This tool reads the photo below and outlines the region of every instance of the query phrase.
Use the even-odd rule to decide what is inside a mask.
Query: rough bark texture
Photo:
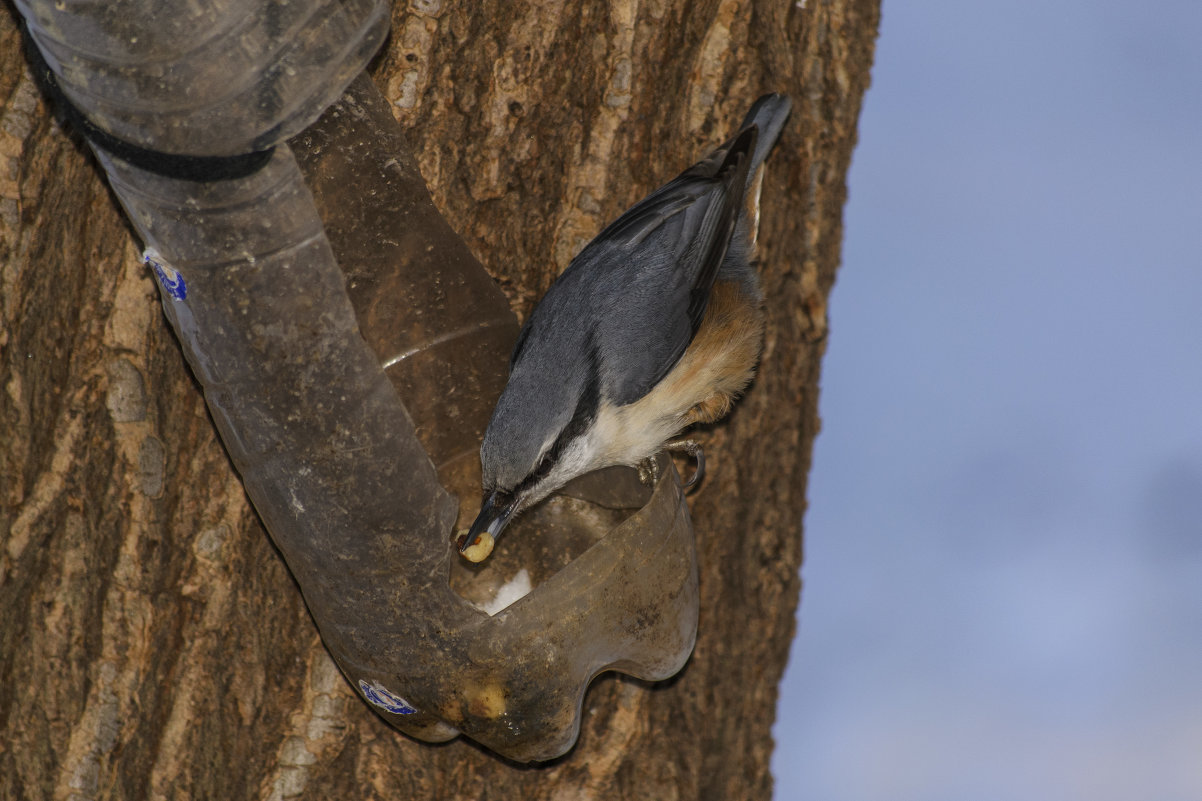
[[[159,308],[156,288],[137,258],[138,247],[81,141],[57,124],[29,74],[14,11],[0,8],[0,714],[0,798],[162,798],[733,799],[770,797],[770,728],[799,593],[800,525],[812,441],[817,431],[817,382],[827,323],[824,306],[838,263],[845,181],[878,20],[878,0],[581,2],[489,0],[464,4],[414,0],[395,9],[393,35],[374,71],[410,136],[437,203],[524,314],[578,248],[618,212],[724,137],[761,90],[787,91],[796,107],[768,172],[761,243],[769,325],[762,370],[729,421],[703,432],[712,470],[692,504],[701,564],[701,622],[696,652],[681,676],[654,689],[611,676],[593,684],[580,743],[570,755],[545,767],[515,767],[462,740],[443,746],[422,745],[392,731],[355,699],[322,648],[296,588],[246,500]]]

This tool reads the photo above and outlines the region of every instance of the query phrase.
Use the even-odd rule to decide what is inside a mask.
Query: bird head
[[[555,347],[539,347],[537,343],[522,352],[523,359],[515,361],[508,383],[495,408],[481,446],[481,461],[484,496],[479,514],[466,534],[456,541],[461,553],[479,542],[485,534],[489,545],[483,552],[482,558],[512,519],[576,477],[602,466],[594,432],[600,400],[597,364],[579,364],[573,369],[565,371],[562,356],[551,352]],[[553,373],[543,366],[549,362],[558,366]]]

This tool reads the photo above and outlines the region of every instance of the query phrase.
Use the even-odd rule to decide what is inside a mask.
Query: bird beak
[[[467,533],[458,538],[456,544],[460,554],[476,543],[482,533],[487,532],[493,540],[497,539],[509,521],[517,505],[517,500],[512,494],[497,490],[485,497],[481,510]]]

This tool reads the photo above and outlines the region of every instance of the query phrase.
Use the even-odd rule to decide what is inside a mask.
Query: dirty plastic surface
[[[697,575],[691,528],[677,475],[666,458],[654,491],[640,486],[629,469],[588,477],[515,523],[487,564],[469,567],[452,550],[456,519],[473,513],[480,496],[476,451],[492,404],[504,381],[508,349],[517,329],[502,295],[435,210],[387,107],[369,80],[360,76],[344,97],[302,136],[276,148],[263,168],[242,177],[196,182],[153,173],[96,147],[111,184],[146,243],[162,255],[156,270],[166,310],[246,489],[302,589],[326,645],[356,690],[393,726],[422,740],[441,741],[462,733],[519,762],[550,759],[567,751],[577,738],[583,693],[595,674],[611,668],[654,681],[680,670],[693,647],[697,614]],[[486,601],[521,568],[532,574],[534,591],[492,617],[472,603]],[[159,146],[153,129],[140,140]]]
[[[230,156],[265,149],[306,127],[333,101],[365,66],[388,34],[389,6],[380,0],[155,0],[14,0],[33,38],[67,98],[103,131],[132,144],[160,152],[197,156]]]

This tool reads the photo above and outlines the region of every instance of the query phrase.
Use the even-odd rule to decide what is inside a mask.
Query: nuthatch
[[[485,498],[478,516],[456,545],[473,562],[486,558],[496,537],[514,516],[581,474],[612,465],[636,465],[658,453],[683,427],[720,420],[752,378],[762,345],[764,321],[759,283],[753,267],[763,163],[789,115],[791,100],[773,93],[760,98],[749,111],[736,135],[689,169],[636,204],[606,228],[573,259],[529,316],[512,351],[509,380],[495,407],[480,450]]]

